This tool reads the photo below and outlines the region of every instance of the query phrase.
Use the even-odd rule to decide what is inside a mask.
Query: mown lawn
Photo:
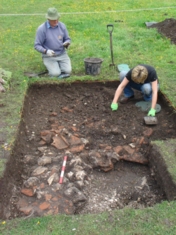
[[[160,22],[168,18],[175,18],[176,14],[176,8],[175,1],[171,0],[165,1],[148,1],[140,0],[136,2],[131,0],[119,1],[111,1],[75,0],[59,1],[33,0],[27,1],[1,0],[0,9],[0,42],[1,46],[0,55],[0,68],[11,71],[12,75],[8,88],[5,93],[1,93],[0,98],[0,103],[4,105],[0,109],[1,124],[0,127],[0,134],[5,133],[6,145],[2,144],[0,149],[1,157],[4,151],[12,151],[15,137],[21,116],[21,112],[25,95],[29,85],[34,82],[59,82],[55,79],[52,80],[47,78],[30,79],[24,75],[25,71],[41,72],[45,69],[42,62],[40,54],[33,49],[36,28],[45,21],[45,14],[48,8],[54,6],[58,9],[61,14],[61,21],[66,24],[72,40],[72,44],[68,52],[72,62],[73,70],[73,75],[67,80],[70,82],[77,80],[113,80],[118,79],[118,72],[109,67],[111,61],[109,33],[107,31],[107,24],[114,24],[113,39],[113,47],[114,61],[116,65],[124,63],[132,67],[139,63],[145,63],[153,65],[156,69],[159,75],[161,91],[167,96],[173,106],[176,107],[176,63],[170,63],[170,61],[175,61],[175,56],[176,46],[170,43],[170,40],[162,36],[154,29],[146,29],[145,22],[153,21]],[[59,215],[51,217],[26,219],[20,219],[9,221],[0,221],[0,234],[66,234],[86,235],[109,234],[143,234],[176,234],[176,225],[175,221],[176,213],[176,202],[164,202],[154,207],[143,210],[131,210],[127,209],[110,213],[106,212],[98,215],[72,216]],[[103,58],[100,76],[95,77],[85,75],[84,58],[88,57],[94,57]],[[6,160],[5,158],[0,161],[0,172],[3,172]]]

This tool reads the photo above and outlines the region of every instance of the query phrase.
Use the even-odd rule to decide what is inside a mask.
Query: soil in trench
[[[159,125],[153,126],[145,126],[143,120],[145,113],[135,106],[136,102],[143,99],[140,93],[135,94],[136,99],[125,105],[120,105],[118,112],[112,112],[109,107],[118,83],[113,83],[87,83],[67,85],[56,85],[34,86],[30,88],[24,105],[23,116],[20,126],[20,130],[16,140],[16,144],[5,173],[0,182],[0,210],[0,218],[9,219],[24,216],[28,217],[62,213],[70,214],[79,213],[98,213],[102,211],[126,207],[141,208],[166,200],[165,194],[157,184],[154,174],[148,167],[148,156],[150,152],[150,140],[160,139],[175,138],[175,125],[173,111],[163,103],[163,96],[158,102],[162,108],[161,112],[157,114]],[[172,32],[173,23],[174,19],[169,19],[153,26],[158,28],[159,32],[165,34],[175,43]],[[58,184],[64,155],[68,156],[63,185]]]
[[[150,152],[150,140],[172,138],[176,136],[173,112],[159,99],[162,111],[157,114],[159,125],[149,126],[144,125],[143,117],[147,114],[134,105],[143,98],[140,92],[135,92],[135,99],[126,105],[119,105],[119,111],[111,112],[110,105],[117,86],[118,82],[101,83],[94,82],[92,83],[80,83],[53,85],[34,85],[30,87],[24,105],[23,115],[14,151],[8,164],[4,178],[1,182],[1,208],[1,217],[8,219],[23,216],[39,216],[62,213],[71,214],[80,213],[97,213],[124,207],[141,208],[154,205],[166,199],[165,194],[155,180],[154,174],[150,170],[148,166],[148,156]],[[64,155],[68,155],[63,184],[59,184]]]

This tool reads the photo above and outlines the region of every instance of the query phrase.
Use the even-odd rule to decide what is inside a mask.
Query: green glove
[[[148,111],[148,116],[153,116],[154,118],[156,111],[156,110],[152,108],[151,108],[149,112]]]
[[[112,103],[111,106],[112,111],[116,111],[118,108],[118,103]]]

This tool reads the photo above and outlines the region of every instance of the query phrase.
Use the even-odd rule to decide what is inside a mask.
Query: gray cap
[[[46,14],[46,18],[50,20],[57,20],[60,16],[60,15],[57,10],[56,8],[49,8]]]

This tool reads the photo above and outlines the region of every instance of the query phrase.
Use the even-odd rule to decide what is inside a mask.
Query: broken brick
[[[25,195],[30,197],[34,196],[35,193],[33,189],[31,189],[23,188],[21,191],[21,193]]]
[[[63,137],[59,136],[54,136],[53,139],[53,143],[51,145],[55,147],[60,150],[68,148],[69,144],[67,143]]]
[[[57,116],[57,113],[56,112],[52,112],[51,111],[50,116]]]
[[[25,206],[27,207],[22,207],[18,209],[22,212],[26,215],[26,216],[30,214],[33,210],[33,207],[29,206]]]
[[[150,137],[153,133],[153,129],[152,128],[148,128],[143,132],[144,136]]]
[[[132,155],[133,154],[135,150],[129,146],[128,145],[124,145],[126,146],[123,146],[123,148],[128,154]]]
[[[41,137],[42,136],[45,136],[52,133],[51,132],[50,130],[44,130],[40,132]]]
[[[69,141],[71,145],[77,145],[82,144],[82,143],[81,139],[73,135],[71,135]]]
[[[65,111],[66,112],[73,112],[73,109],[69,109],[68,107],[63,107],[61,111],[61,112]]]
[[[40,204],[39,207],[41,210],[45,210],[49,208],[50,207],[50,203],[46,202],[44,202]]]
[[[51,200],[52,196],[51,194],[45,194],[45,200],[47,201]]]
[[[82,145],[74,146],[69,149],[70,152],[73,153],[78,153],[83,151],[85,147],[85,146],[83,143]]]
[[[146,165],[144,164],[148,164],[148,159],[143,156],[142,154],[138,153],[134,153],[133,155],[129,155],[127,154],[119,157],[121,161],[122,160],[128,161],[133,162],[134,162],[142,164]]]
[[[118,155],[123,149],[123,147],[121,146],[116,146],[118,147],[114,147],[113,149]]]

